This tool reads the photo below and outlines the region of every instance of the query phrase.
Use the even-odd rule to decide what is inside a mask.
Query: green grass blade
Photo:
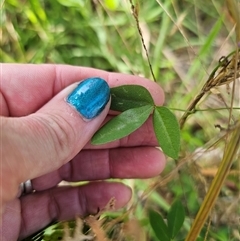
[[[188,73],[188,79],[190,79],[195,73],[199,72],[199,68],[200,70],[202,65],[201,59],[203,59],[207,56],[208,56],[211,49],[214,45],[214,43],[216,39],[216,37],[220,30],[221,29],[223,20],[221,16],[212,28],[211,31],[205,41],[199,52],[198,56],[199,57],[195,59],[191,65],[191,67]]]

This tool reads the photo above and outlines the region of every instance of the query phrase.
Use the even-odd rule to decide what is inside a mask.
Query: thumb
[[[8,188],[6,191],[10,194],[9,187],[16,187],[12,192],[17,192],[19,183],[39,176],[49,172],[55,170],[73,158],[86,144],[97,130],[105,118],[108,112],[110,104],[110,90],[106,81],[100,78],[91,78],[81,81],[80,83],[69,86],[58,94],[45,105],[35,113],[25,117],[15,118],[2,118],[2,122],[3,126],[2,131],[3,145],[3,160],[2,164],[3,170],[2,187]]]

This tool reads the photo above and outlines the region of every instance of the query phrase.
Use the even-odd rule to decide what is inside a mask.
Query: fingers
[[[89,174],[89,180],[95,180],[113,178],[146,178],[158,175],[164,167],[165,163],[165,156],[159,150],[154,147],[158,145],[152,126],[152,119],[150,118],[147,122],[136,131],[127,137],[121,139],[107,144],[94,146],[88,143],[80,153],[69,164],[67,164],[62,168],[32,180],[35,190],[42,190],[53,187],[63,180],[72,181],[77,181],[86,180],[86,174]],[[114,153],[117,153],[117,159],[121,165],[120,169],[126,165],[126,169],[129,165],[135,167],[129,170],[135,171],[135,173],[129,173],[129,176],[116,176],[112,173],[108,175],[99,175],[105,173],[102,169],[111,171],[113,166],[116,162],[112,159]],[[72,172],[71,170],[76,168],[76,172],[83,173],[85,174],[76,178],[67,177],[61,173],[69,169],[68,174],[70,176]],[[100,154],[107,158],[100,163],[98,158]],[[139,166],[131,163],[139,159]],[[142,158],[146,155],[149,155],[148,158]],[[81,163],[75,166],[74,162]],[[125,164],[124,159],[128,161]],[[95,168],[99,166],[100,170]],[[94,176],[93,173],[99,174]],[[139,169],[142,165],[144,167]],[[120,146],[119,150],[116,149]],[[86,154],[82,154],[83,151]],[[102,165],[103,162],[106,165]],[[118,167],[114,167],[115,170]],[[95,150],[100,150],[99,152]]]
[[[89,214],[95,214],[106,206],[110,199],[114,197],[116,200],[116,204],[115,208],[123,207],[131,198],[131,190],[123,184],[116,183],[95,182],[97,183],[91,183],[84,186],[76,187],[67,187],[57,188],[42,192],[26,196],[21,198],[22,208],[22,226],[20,232],[20,238],[23,238],[31,234],[44,227],[53,221],[60,220],[70,220],[78,216],[82,217]]]
[[[2,81],[0,97],[2,101],[2,107],[0,111],[0,115],[7,116],[24,116],[32,113],[36,111],[53,97],[67,86],[75,82],[77,82],[90,77],[100,77],[106,80],[111,87],[127,84],[132,84],[141,85],[147,88],[152,95],[157,105],[162,105],[164,99],[164,95],[163,91],[159,85],[141,77],[117,73],[111,73],[97,69],[64,65],[53,65],[49,64],[45,65],[19,64],[2,64],[2,71],[1,75]]]
[[[155,176],[161,173],[165,165],[165,160],[164,156],[161,151],[155,148],[151,147],[143,147],[141,148],[121,148],[106,150],[96,150],[97,154],[94,155],[93,151],[84,151],[80,153],[73,160],[73,161],[60,168],[59,173],[62,179],[69,181],[88,180],[95,180],[111,178],[147,178]],[[89,169],[89,172],[84,171]]]
[[[73,182],[91,180],[102,180],[112,178],[148,178],[159,175],[165,167],[165,158],[162,152],[156,148],[152,147],[144,147],[138,148],[121,148],[113,149],[93,150],[86,150],[82,151],[70,162],[66,164],[56,171],[47,174],[31,181],[35,190],[44,190],[55,186],[63,180]]]
[[[34,114],[19,118],[2,118],[0,125],[2,125],[3,155],[2,153],[3,161],[3,175],[1,188],[4,194],[5,202],[14,198],[17,194],[19,184],[29,179],[32,179],[57,169],[64,164],[72,159],[88,142],[104,120],[109,110],[110,103],[109,98],[110,93],[109,88],[106,82],[102,80],[93,80],[94,83],[90,82],[90,87],[88,81],[81,82],[82,85],[74,84],[66,88],[55,96],[45,105]]]

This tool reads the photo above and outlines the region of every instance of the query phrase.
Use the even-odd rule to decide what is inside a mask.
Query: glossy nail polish
[[[110,89],[106,81],[105,80],[98,77],[92,77],[94,78],[89,78],[84,80],[80,82],[76,88],[70,93],[66,100],[69,104],[73,106],[83,117],[84,118],[89,120],[92,119],[97,116],[102,112],[109,100],[110,96]]]

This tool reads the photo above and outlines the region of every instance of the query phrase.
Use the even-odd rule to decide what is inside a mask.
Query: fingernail
[[[102,112],[109,100],[110,96],[110,89],[106,81],[105,80],[98,77],[92,77],[94,78],[89,78],[84,80],[80,82],[76,88],[70,93],[66,100],[69,104],[73,106],[83,117],[90,120],[97,116]]]

